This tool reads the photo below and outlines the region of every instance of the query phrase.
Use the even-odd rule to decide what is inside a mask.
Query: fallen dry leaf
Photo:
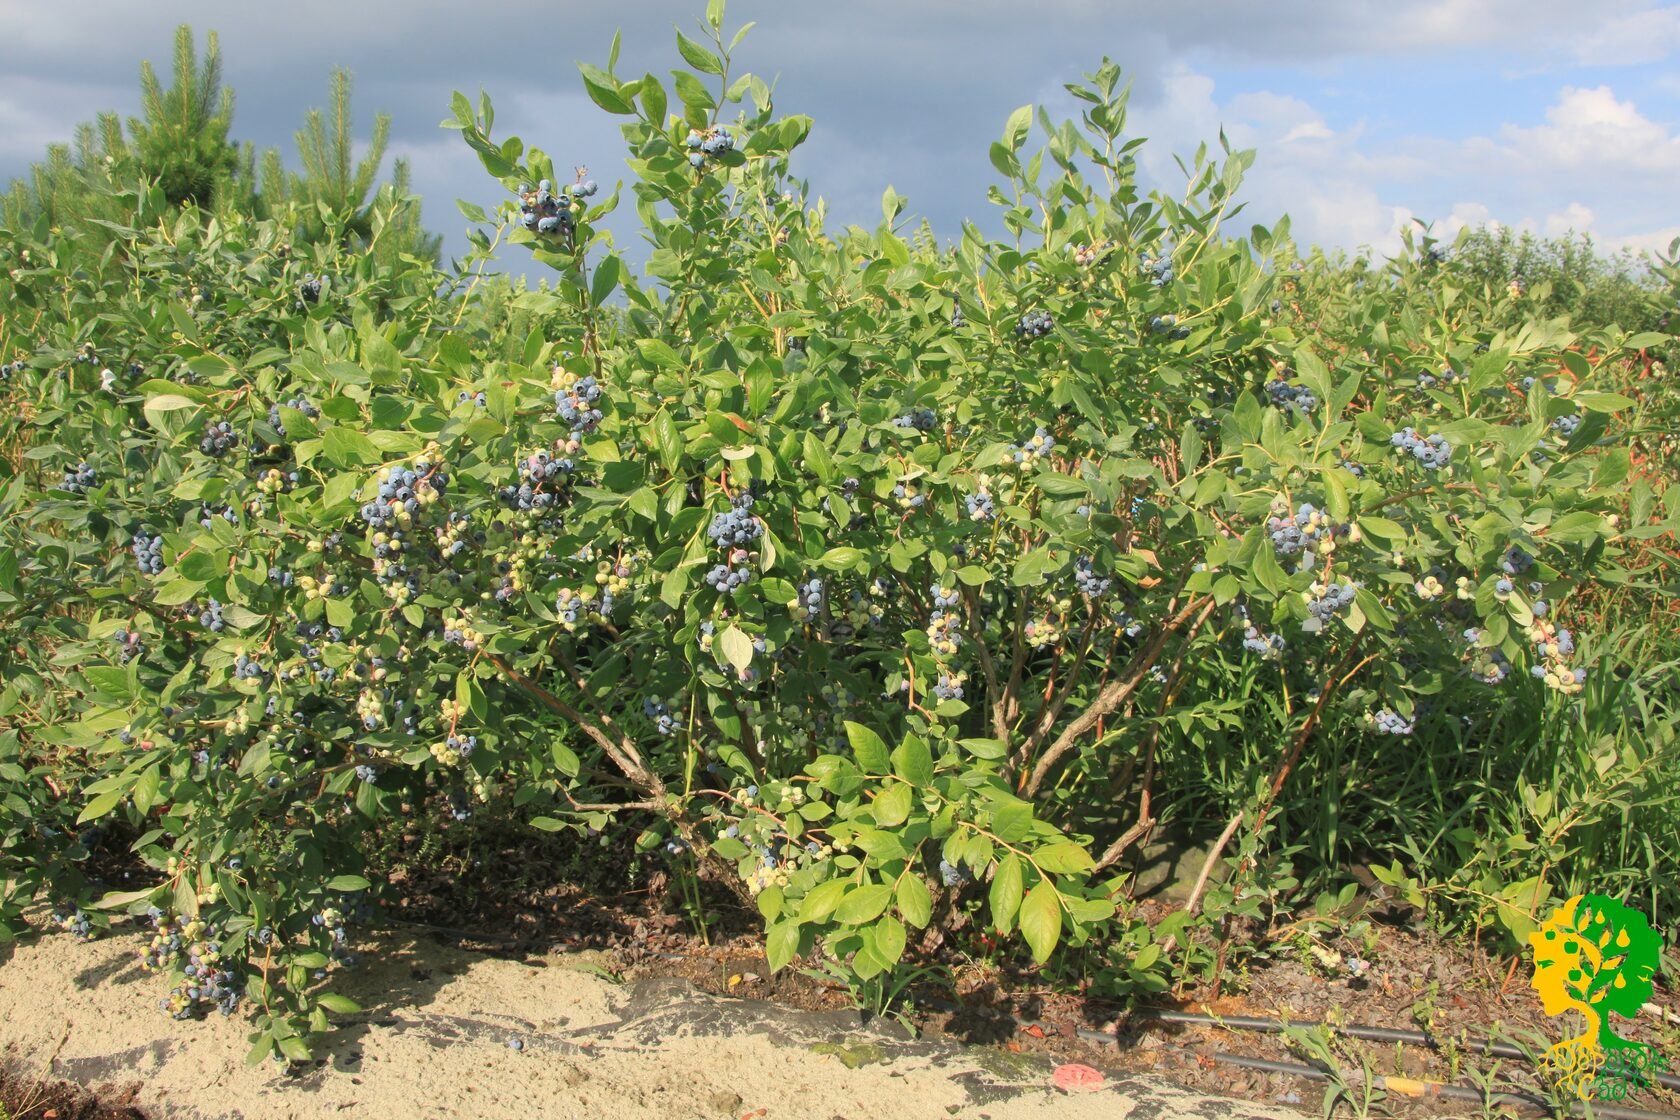
[[[1058,1066],[1053,1073],[1053,1082],[1055,1086],[1067,1091],[1096,1091],[1103,1087],[1105,1079],[1100,1072],[1086,1065],[1070,1063]]]

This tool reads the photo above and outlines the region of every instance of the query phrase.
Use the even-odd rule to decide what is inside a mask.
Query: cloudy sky
[[[1394,250],[1399,229],[1417,216],[1444,234],[1490,220],[1547,234],[1585,230],[1608,246],[1661,247],[1680,234],[1680,4],[1632,0],[1200,0],[1180,4],[1135,0],[731,0],[728,24],[757,20],[735,63],[774,81],[780,111],[811,114],[817,123],[795,166],[841,221],[878,222],[880,192],[890,183],[948,239],[962,217],[987,217],[988,145],[1013,107],[1032,100],[1071,113],[1062,85],[1111,55],[1134,81],[1130,132],[1150,138],[1141,159],[1155,186],[1180,182],[1172,157],[1225,130],[1237,145],[1259,149],[1244,194],[1255,222],[1290,213],[1299,239],[1349,249]],[[392,151],[411,160],[428,225],[446,234],[446,254],[466,247],[456,197],[493,204],[499,193],[455,132],[439,130],[453,89],[491,93],[498,137],[512,133],[608,183],[626,175],[617,123],[584,97],[574,62],[604,63],[613,30],[623,29],[620,75],[667,74],[678,59],[672,27],[694,31],[705,0],[640,0],[627,4],[469,4],[454,0],[308,0],[262,5],[209,0],[0,1],[0,181],[7,181],[100,109],[137,112],[140,58],[167,74],[175,24],[219,32],[227,82],[237,91],[235,137],[278,147],[296,164],[292,137],[308,107],[324,105],[332,66],[351,68],[363,136],[378,108],[393,114]]]

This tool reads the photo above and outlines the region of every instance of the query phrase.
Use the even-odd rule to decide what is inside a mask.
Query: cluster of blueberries
[[[1558,417],[1552,421],[1550,427],[1566,440],[1572,438],[1581,425],[1581,418],[1577,413]]]
[[[1144,273],[1150,275],[1153,282],[1157,287],[1164,287],[1171,283],[1175,275],[1172,261],[1170,256],[1165,255],[1153,257],[1146,250],[1140,252],[1141,268]]]
[[[960,864],[953,864],[943,858],[939,862],[938,868],[943,885],[947,887],[956,887],[971,881],[972,877],[964,866]]]
[[[130,661],[141,656],[145,650],[140,633],[122,627],[113,633],[113,639],[117,642],[119,647],[118,654],[119,664],[126,664]]]
[[[237,526],[240,520],[237,509],[230,505],[224,505],[217,507],[213,507],[207,504],[201,504],[198,521],[202,528],[210,529],[217,518],[221,519],[232,525]]]
[[[1176,315],[1170,313],[1165,315],[1152,317],[1149,325],[1152,332],[1158,334],[1166,334],[1173,339],[1180,340],[1190,337],[1190,328],[1178,326]]]
[[[692,167],[701,168],[708,157],[718,158],[734,149],[735,142],[731,133],[726,128],[716,127],[703,133],[697,130],[690,130],[686,139],[686,145],[690,151],[688,159]]]
[[[203,453],[218,458],[239,444],[239,436],[226,420],[216,422],[207,422],[200,443],[200,448]]]
[[[1484,649],[1478,646],[1482,631],[1478,628],[1472,627],[1463,632],[1463,638],[1472,648],[1474,657],[1471,672],[1477,679],[1488,685],[1497,685],[1507,678],[1510,672],[1510,662],[1503,652],[1496,647]]]
[[[594,431],[604,415],[597,405],[601,395],[601,387],[594,376],[586,376],[573,383],[570,387],[555,390],[554,399],[559,418],[568,425],[574,434]]]
[[[1074,581],[1078,593],[1089,598],[1096,598],[1102,596],[1109,590],[1112,581],[1109,577],[1097,576],[1091,557],[1080,557],[1075,560],[1074,569]]]
[[[990,495],[985,489],[965,496],[965,502],[969,519],[977,521],[986,521],[995,513],[994,501]]]
[[[457,404],[473,403],[478,407],[485,407],[487,403],[487,395],[484,391],[472,392],[463,390],[457,393]]]
[[[139,564],[139,574],[146,576],[155,576],[163,570],[163,537],[155,537],[136,531],[133,544],[129,544],[129,549],[134,555],[134,563]]]
[[[315,303],[319,300],[322,289],[322,280],[311,273],[307,273],[299,285],[299,298],[306,303]]]
[[[964,688],[967,678],[965,673],[941,671],[933,690],[935,697],[941,701],[953,699],[960,700],[964,698]]]
[[[575,462],[569,458],[552,456],[547,450],[537,450],[519,462],[519,485],[502,487],[499,495],[504,505],[517,510],[542,510],[553,506],[561,496],[561,490],[566,478],[575,468]],[[555,482],[554,489],[543,489],[549,482]]]
[[[1265,387],[1270,403],[1278,409],[1306,414],[1315,410],[1319,402],[1315,394],[1306,386],[1294,384],[1279,376],[1267,383]]]
[[[68,493],[79,494],[84,492],[96,484],[97,472],[86,461],[81,461],[73,468],[67,468],[64,473],[64,478],[60,488]]]
[[[656,729],[660,735],[669,737],[675,734],[677,729],[677,719],[666,701],[652,697],[643,697],[643,710],[645,715],[654,722]]]
[[[79,906],[72,912],[55,912],[52,916],[52,922],[65,932],[71,933],[78,941],[87,941],[92,939],[92,926],[90,918]]]
[[[725,553],[727,562],[718,564],[708,571],[704,582],[719,592],[732,592],[751,581],[751,571],[744,564],[747,546],[757,541],[763,535],[763,526],[750,512],[755,499],[749,491],[741,491],[732,498],[730,509],[714,515],[708,528],[708,536],[714,546]]]
[[[926,631],[931,648],[936,655],[948,657],[955,655],[963,642],[959,618],[953,613],[948,613],[944,610],[936,609],[931,614]]]
[[[242,653],[236,656],[234,674],[235,679],[264,680],[268,674],[259,663]]]
[[[898,483],[893,490],[893,497],[904,507],[915,509],[921,508],[925,504],[926,498],[913,483]]]
[[[219,632],[224,629],[223,606],[216,599],[212,598],[207,608],[200,612],[198,617],[200,625],[213,632]]]
[[[812,576],[800,583],[796,589],[795,614],[802,622],[820,617],[825,601],[825,587],[821,578]]]
[[[1357,590],[1354,584],[1343,581],[1322,587],[1308,603],[1309,618],[1303,624],[1303,631],[1311,633],[1320,632],[1329,621],[1353,604]]]
[[[182,924],[167,920],[161,911],[154,907],[148,912],[155,932],[142,958],[142,967],[148,971],[163,971],[186,959],[181,966],[182,979],[160,1003],[162,1009],[177,1019],[186,1019],[214,1007],[225,1015],[231,1015],[244,994],[236,974],[223,959],[216,928],[194,919]]]
[[[1417,385],[1420,390],[1432,390],[1438,385],[1449,385],[1461,380],[1463,375],[1451,366],[1447,364],[1437,375],[1424,372],[1417,374]]]
[[[21,375],[27,367],[23,360],[16,359],[8,365],[4,364],[0,364],[0,377],[8,377],[14,375]]]
[[[1310,560],[1316,556],[1315,544],[1349,534],[1349,526],[1335,526],[1326,514],[1309,503],[1302,503],[1296,512],[1270,516],[1266,526],[1276,553],[1281,559],[1304,553],[1304,559]]]
[[[376,500],[363,504],[360,511],[363,520],[376,529],[385,527],[392,519],[396,508],[400,507],[410,514],[418,513],[421,503],[415,491],[417,485],[423,478],[433,491],[441,493],[448,487],[449,477],[442,469],[433,471],[430,459],[423,458],[416,461],[412,468],[388,468],[382,474],[378,487]]]
[[[1026,312],[1020,318],[1015,328],[1018,336],[1027,339],[1040,338],[1050,333],[1054,326],[1052,316],[1046,311],[1040,309]]]
[[[1263,657],[1275,659],[1281,655],[1286,646],[1285,640],[1278,634],[1265,635],[1252,623],[1245,628],[1243,644],[1244,648]]]
[[[1426,469],[1438,470],[1451,463],[1452,447],[1445,438],[1437,434],[1423,437],[1408,425],[1391,436],[1391,445],[1411,455]]]
[[[268,415],[271,426],[282,439],[286,438],[286,433],[279,410],[283,406],[299,412],[311,420],[319,418],[319,410],[309,401],[301,396],[284,401],[271,404]]]
[[[527,229],[542,234],[569,240],[575,227],[574,201],[594,195],[599,187],[592,179],[579,184],[563,185],[556,193],[552,181],[545,179],[540,181],[535,191],[530,190],[528,184],[520,184],[518,192],[520,198],[521,224]]]
[[[1397,736],[1409,736],[1414,729],[1415,720],[1406,719],[1389,709],[1385,708],[1375,713],[1372,719],[1374,725],[1379,732]]]
[[[1032,437],[1022,445],[1009,445],[1008,450],[1014,463],[1026,466],[1038,459],[1048,457],[1056,445],[1055,439],[1042,427],[1037,427]]]
[[[937,426],[937,415],[934,410],[926,408],[918,408],[892,419],[893,426],[903,428],[912,428],[920,432],[929,432]]]

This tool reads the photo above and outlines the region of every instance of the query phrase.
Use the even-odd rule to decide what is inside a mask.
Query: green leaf
[[[635,106],[620,93],[621,85],[615,78],[598,68],[586,63],[578,63],[588,96],[601,108],[616,115],[636,115]]]
[[[1008,933],[1013,926],[1014,917],[1022,902],[1023,890],[1022,868],[1018,857],[1013,853],[1007,853],[1000,862],[989,889],[990,916],[993,927],[1000,933]]]
[[[771,925],[767,931],[766,944],[766,955],[771,971],[779,971],[790,963],[798,953],[800,938],[800,928],[797,920],[784,920]]]
[[[818,561],[818,565],[829,570],[838,571],[860,568],[867,555],[858,548],[847,546],[839,546],[828,549]]]
[[[913,790],[909,785],[895,784],[892,788],[878,796],[873,803],[873,814],[877,824],[884,828],[894,827],[901,824],[908,818],[912,804]]]
[[[933,782],[934,766],[930,750],[926,743],[914,735],[907,735],[892,754],[893,772],[905,781],[916,787],[927,787]]]
[[[683,362],[677,353],[666,343],[658,339],[642,338],[635,340],[637,348],[643,359],[651,363],[657,368],[669,370],[675,372],[683,369]]]
[[[127,670],[112,666],[87,666],[82,671],[85,678],[100,692],[119,701],[126,701],[132,697],[131,687]]]
[[[1004,143],[1011,152],[1018,151],[1025,141],[1030,128],[1033,109],[1031,103],[1020,107],[1013,111],[1006,122],[1003,134]]]
[[[1033,953],[1035,960],[1041,964],[1048,960],[1061,934],[1062,924],[1059,894],[1053,884],[1046,879],[1038,883],[1027,896],[1020,909],[1020,928]]]
[[[362,1010],[362,1006],[349,997],[335,993],[323,992],[315,997],[317,1003],[328,1010],[338,1014],[355,1014]]]
[[[382,456],[369,437],[356,430],[340,425],[327,428],[323,436],[323,453],[330,462],[339,467],[344,468],[378,462]]]
[[[687,110],[695,114],[704,113],[716,107],[716,102],[703,84],[691,74],[685,71],[678,71],[673,74],[675,91]]]
[[[77,817],[76,823],[80,824],[103,817],[109,813],[122,800],[123,794],[120,790],[114,790],[102,794],[94,798]]]
[[[1565,515],[1553,523],[1545,533],[1546,539],[1570,543],[1577,543],[1591,540],[1603,534],[1605,526],[1600,515],[1589,511],[1577,511]]]
[[[865,773],[878,775],[887,773],[890,765],[888,750],[884,742],[874,731],[863,725],[846,720],[845,727],[848,740],[859,766]]]
[[[821,923],[827,921],[834,913],[846,892],[847,881],[835,879],[822,883],[808,891],[801,901],[797,919],[802,923]]]
[[[871,883],[848,891],[835,910],[834,919],[846,925],[859,925],[872,921],[884,911],[893,898],[893,889],[885,885]]]
[[[1406,530],[1399,523],[1385,518],[1367,515],[1359,517],[1358,524],[1363,533],[1390,547],[1403,543],[1407,537]]]
[[[909,871],[900,878],[896,890],[898,910],[905,921],[918,928],[926,928],[932,917],[932,901],[929,889],[920,876],[913,871]]]
[[[722,61],[711,51],[678,30],[676,33],[679,52],[688,64],[705,73],[722,76],[724,72]]]
[[[675,422],[667,411],[662,408],[655,416],[652,424],[654,439],[663,464],[667,471],[675,473],[681,461],[684,444]]]
[[[1084,847],[1072,842],[1061,842],[1036,851],[1032,856],[1034,863],[1043,871],[1057,873],[1076,873],[1090,871],[1094,866],[1094,861]]]
[[[371,885],[369,880],[359,875],[345,874],[332,878],[326,885],[328,890],[344,892],[352,892],[370,889]]]
[[[750,637],[734,625],[730,623],[718,637],[718,645],[728,663],[738,671],[745,670],[751,663],[754,653],[753,643]]]
[[[906,946],[906,931],[904,925],[897,919],[889,914],[883,916],[877,924],[874,931],[875,948],[877,953],[888,966],[896,965],[902,957]]]

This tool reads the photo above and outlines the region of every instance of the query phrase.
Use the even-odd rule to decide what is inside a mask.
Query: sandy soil
[[[320,1047],[314,1067],[289,1076],[270,1063],[247,1068],[248,1026],[240,1016],[177,1024],[156,1009],[164,984],[137,967],[142,935],[120,932],[85,945],[56,934],[0,950],[0,1056],[19,1076],[63,1078],[126,1099],[153,1117],[240,1117],[255,1120],[333,1116],[489,1118],[494,1117],[762,1120],[870,1120],[875,1117],[1094,1120],[1195,1117],[1299,1120],[1300,1113],[1188,1092],[1156,1078],[1111,1073],[1097,1089],[1057,1089],[1050,1064],[1029,1057],[863,1029],[856,1014],[799,1012],[766,1003],[705,995],[684,980],[654,977],[619,985],[601,971],[595,953],[558,954],[524,963],[481,956],[421,940],[393,939],[365,954],[366,965],[344,976],[337,988],[366,1007]]]

